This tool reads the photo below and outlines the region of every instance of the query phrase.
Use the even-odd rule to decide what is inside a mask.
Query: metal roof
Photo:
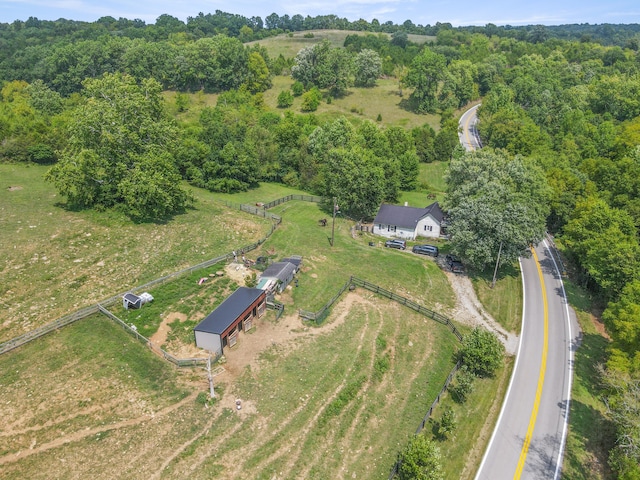
[[[265,269],[260,278],[276,278],[284,282],[288,279],[291,274],[295,273],[297,269],[296,265],[287,261],[286,262],[276,262],[270,265]]]
[[[430,214],[440,224],[445,216],[437,201],[424,208],[420,208],[387,204],[382,204],[374,220],[374,224],[394,225],[403,228],[415,229],[418,221]]]
[[[194,328],[194,330],[208,333],[212,333],[220,335],[240,316],[245,312],[248,307],[262,295],[264,295],[264,291],[260,289],[244,287],[240,287],[235,291]]]

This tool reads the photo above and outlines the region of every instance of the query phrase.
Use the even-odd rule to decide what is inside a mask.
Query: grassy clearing
[[[0,342],[46,323],[74,310],[164,275],[241,247],[264,237],[270,226],[270,221],[221,206],[209,192],[191,188],[197,200],[195,208],[163,224],[150,223],[136,224],[117,212],[67,211],[58,204],[60,200],[52,186],[43,180],[47,167],[0,164],[0,263]]]
[[[57,439],[62,432],[76,432],[86,428],[115,423],[166,407],[185,397],[189,392],[177,384],[176,370],[154,355],[132,337],[103,316],[97,315],[74,324],[0,357],[0,388],[3,394],[3,433],[0,437],[0,451],[4,455],[31,448],[30,444],[42,445]]]
[[[522,299],[522,286],[519,266],[515,265],[502,265],[498,272],[496,283],[492,290],[491,285],[493,278],[493,269],[488,269],[484,272],[471,272],[471,278],[478,298],[486,310],[507,330],[519,334],[521,326],[523,304]]]
[[[563,467],[564,478],[579,479],[608,480],[616,478],[607,465],[608,452],[613,446],[615,438],[612,423],[606,418],[606,408],[599,395],[598,375],[596,366],[605,362],[608,340],[603,334],[603,327],[592,314],[593,306],[588,294],[569,280],[565,280],[564,284],[570,303],[575,310],[582,333],[581,344],[575,355],[575,364],[570,415],[570,425]]]
[[[513,359],[508,359],[506,365],[495,373],[493,378],[476,379],[474,383],[474,390],[463,404],[456,403],[448,393],[443,396],[440,405],[426,427],[426,433],[439,444],[443,455],[443,463],[444,479],[473,479],[483,456],[499,414],[513,368]],[[443,413],[448,407],[452,409],[456,419],[456,427],[450,436],[444,440],[437,435],[437,429]],[[484,419],[479,421],[473,419]]]
[[[454,303],[453,292],[443,273],[433,260],[402,251],[382,247],[379,237],[368,235],[351,235],[350,228],[353,222],[338,215],[335,222],[335,246],[330,245],[332,230],[331,220],[326,228],[318,226],[318,219],[329,216],[324,212],[320,211],[317,204],[294,201],[276,207],[271,210],[285,219],[277,230],[255,255],[267,253],[277,258],[296,254],[304,256],[303,270],[299,277],[299,287],[293,289],[291,301],[285,298],[285,303],[293,303],[295,307],[316,311],[353,275],[378,284],[401,295],[407,296],[429,308],[446,312]],[[372,247],[367,244],[372,240],[376,246]]]
[[[387,126],[398,126],[409,128],[423,125],[427,123],[438,131],[440,118],[436,115],[420,115],[400,107],[402,100],[408,98],[410,91],[405,90],[403,96],[399,95],[397,80],[392,78],[387,79],[379,79],[376,87],[368,88],[351,87],[345,96],[332,99],[330,104],[325,99],[314,113],[321,121],[330,121],[344,115],[356,124],[365,120],[369,120]],[[277,97],[281,91],[289,89],[294,81],[289,76],[276,76],[273,80],[273,85],[271,89],[264,93],[265,104],[272,109],[277,109]],[[296,97],[291,108],[292,112],[301,113],[302,97]],[[378,114],[383,120],[378,121]]]
[[[272,58],[276,58],[281,54],[286,58],[294,58],[300,49],[314,45],[321,42],[326,39],[330,42],[333,48],[344,47],[344,41],[348,35],[360,35],[373,34],[369,32],[341,30],[310,30],[302,32],[292,32],[288,34],[283,34],[248,43],[248,45],[258,44],[266,48],[269,54]],[[436,40],[436,37],[423,35],[409,34],[408,39],[412,42],[420,44]],[[390,37],[390,34],[380,33],[383,35]]]

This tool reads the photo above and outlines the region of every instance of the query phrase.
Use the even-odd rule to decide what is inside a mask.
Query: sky
[[[115,18],[140,19],[151,25],[161,14],[168,14],[186,22],[188,17],[195,17],[201,12],[205,14],[219,10],[248,17],[259,16],[264,20],[270,13],[310,16],[333,14],[354,21],[361,18],[370,21],[375,18],[382,23],[389,21],[400,25],[409,18],[416,25],[433,25],[437,22],[450,23],[454,26],[481,25],[492,23],[498,25],[530,25],[534,24],[553,25],[580,23],[600,24],[605,23],[640,23],[640,0],[531,0],[527,1],[509,0],[492,0],[486,3],[475,0],[300,0],[296,2],[279,0],[265,2],[245,0],[226,1],[210,0],[0,0],[0,22],[9,23],[34,17],[43,20],[56,20],[60,18],[92,22],[104,16],[111,16]]]

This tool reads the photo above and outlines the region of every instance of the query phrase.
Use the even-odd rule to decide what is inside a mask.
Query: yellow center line
[[[469,123],[472,116],[470,115],[468,115],[468,117],[465,123],[465,136],[470,149],[473,150],[475,150],[474,146],[472,145],[471,140],[469,134]]]
[[[543,276],[538,257],[534,249],[531,248],[538,272],[542,291],[543,306],[544,312],[544,334],[542,355],[541,364],[534,404],[529,424],[516,471],[514,475],[514,480],[519,480],[523,470],[534,429],[538,412],[544,381],[546,368],[548,345],[548,306],[545,286]]]

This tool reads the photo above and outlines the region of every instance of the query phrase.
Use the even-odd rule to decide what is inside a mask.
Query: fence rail
[[[266,210],[273,207],[292,200],[297,200],[310,202],[319,203],[324,199],[320,196],[308,195],[293,194],[275,200],[264,204],[263,207]]]
[[[284,312],[285,306],[284,304],[274,299],[270,299],[272,300],[267,300],[267,308],[272,309],[276,311],[276,320],[277,320],[281,317]]]
[[[0,344],[0,355],[12,350],[53,331],[99,312],[100,306],[109,307],[120,301],[123,295],[128,292],[137,293],[176,278],[182,275],[202,269],[233,258],[233,254],[229,253],[214,258],[193,266],[191,266],[120,293],[104,300],[94,305],[88,306],[60,318],[52,322],[20,335]],[[270,237],[282,220],[280,216],[267,212],[262,208],[241,204],[234,204],[230,202],[223,202],[226,206],[271,219],[272,223],[270,230],[265,237],[249,245],[236,249],[247,252],[255,249]]]
[[[447,389],[453,378],[456,372],[460,369],[461,365],[459,360],[449,374],[444,384],[436,398],[431,405],[417,429],[414,435],[417,435],[423,430],[436,407],[439,404],[441,397]],[[393,480],[398,473],[401,464],[401,460],[398,460],[394,465],[387,480]]]
[[[424,307],[408,299],[369,282],[352,276],[350,282],[357,286],[364,288],[393,300],[414,310],[434,320],[447,326],[460,341],[462,340],[462,335],[451,321],[445,316]]]
[[[98,305],[92,305],[62,317],[50,323],[37,328],[19,336],[15,337],[4,343],[0,344],[0,354],[3,354],[51,332],[77,321],[88,317],[98,312]]]
[[[306,320],[314,321],[318,324],[322,323],[328,314],[331,307],[351,284],[351,279],[344,284],[336,295],[330,300],[317,312],[312,312],[299,309],[299,316]]]
[[[142,335],[102,305],[98,303],[97,307],[99,311],[134,336],[148,347],[155,353],[170,362],[179,367],[202,365],[204,365],[208,362],[206,358],[191,358],[181,359],[177,358],[160,347],[153,344],[149,339]]]

